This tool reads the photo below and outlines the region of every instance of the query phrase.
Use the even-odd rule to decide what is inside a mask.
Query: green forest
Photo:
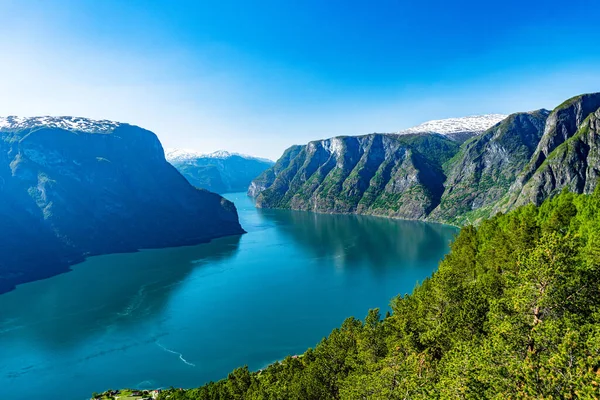
[[[260,371],[252,372],[246,367],[236,369],[225,379],[191,390],[174,389],[163,391],[160,399],[341,399],[506,398],[564,399],[600,397],[600,189],[589,195],[580,195],[564,192],[539,206],[529,205],[484,221],[480,225],[463,227],[437,271],[408,294],[400,295],[391,301],[392,312],[382,316],[378,309],[370,310],[364,320],[349,318],[312,349],[297,357],[289,357]]]

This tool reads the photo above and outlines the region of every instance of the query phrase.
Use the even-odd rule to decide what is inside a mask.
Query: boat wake
[[[157,341],[156,344],[158,346],[167,352],[178,355],[181,361],[190,366],[195,367],[196,365],[187,361],[183,356],[182,353],[177,352],[167,348],[161,344]]]

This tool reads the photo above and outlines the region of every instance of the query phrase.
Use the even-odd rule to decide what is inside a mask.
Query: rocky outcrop
[[[0,233],[0,292],[9,290],[17,284],[50,276],[67,271],[69,266],[89,255],[133,251],[140,249],[194,244],[222,236],[242,233],[234,205],[216,194],[194,188],[165,159],[161,144],[152,132],[134,126],[106,121],[48,117],[29,119],[7,118],[0,120]]]
[[[374,214],[413,219],[423,218],[438,204],[443,191],[444,174],[441,165],[453,156],[459,148],[456,143],[440,135],[400,135],[372,134],[358,137],[341,137],[311,142],[305,146],[295,146],[287,150],[275,166],[258,177],[250,186],[249,194],[256,197],[256,206],[272,208],[289,208],[322,212]]]

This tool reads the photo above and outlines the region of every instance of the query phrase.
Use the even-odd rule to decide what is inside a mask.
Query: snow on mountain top
[[[252,158],[251,156],[245,155],[238,153],[229,152],[225,150],[219,150],[212,153],[205,154],[204,157],[211,158],[228,158],[232,156],[239,156],[245,158]]]
[[[226,159],[235,156],[241,157],[246,159],[257,160],[270,163],[274,163],[271,160],[247,155],[223,150],[219,150],[211,153],[202,153],[189,149],[180,149],[173,148],[165,150],[166,159],[170,162],[190,162],[200,158]]]
[[[72,131],[79,131],[93,133],[109,133],[122,124],[117,122],[106,120],[95,120],[86,118],[66,116],[54,117],[50,116],[30,117],[25,117],[10,116],[6,117],[0,117],[0,130],[15,129],[22,129],[38,127],[47,127],[64,129]]]
[[[436,133],[444,135],[466,132],[471,132],[479,134],[506,118],[508,115],[496,114],[486,114],[488,115],[471,116],[428,121],[414,127],[399,131],[398,134],[432,133]]]
[[[168,161],[177,161],[182,162],[187,161],[191,161],[198,158],[204,157],[204,154],[188,149],[177,149],[171,148],[169,149],[165,149],[165,156]]]

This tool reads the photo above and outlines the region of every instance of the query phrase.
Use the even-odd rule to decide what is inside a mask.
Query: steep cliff
[[[439,206],[430,214],[429,219],[456,223],[473,222],[489,215],[492,206],[507,193],[515,178],[529,161],[543,134],[546,120],[550,112],[546,109],[532,112],[512,114],[498,124],[484,132],[481,136],[464,144],[459,152],[448,164],[447,179],[445,183],[445,190]]]
[[[46,277],[68,270],[69,266],[88,255],[132,251],[142,248],[174,246],[198,243],[220,236],[242,233],[234,205],[216,194],[194,188],[165,159],[161,144],[152,132],[126,124],[67,117],[15,118],[0,118],[0,278],[0,292],[9,290],[16,284]]]
[[[443,191],[444,174],[441,166],[457,152],[458,144],[440,135],[424,135],[416,134],[398,135],[373,134],[357,137],[341,137],[311,142],[305,146],[295,146],[287,150],[278,162],[254,181],[249,190],[249,194],[256,197],[257,207],[289,208],[322,212],[359,213],[390,216],[414,219],[423,218],[438,204]]]
[[[587,117],[581,124],[575,135],[569,138],[550,153],[521,190],[515,205],[520,205],[528,203],[540,204],[544,199],[555,195],[564,189],[577,193],[584,193],[589,194],[593,192],[597,184],[600,173],[600,108]]]
[[[572,147],[583,140],[594,141],[596,131],[590,125],[588,120],[589,116],[600,108],[600,93],[594,93],[574,97],[566,101],[554,109],[548,117],[543,136],[530,160],[511,187],[509,193],[494,208],[494,212],[505,211],[531,202],[538,205],[546,198],[557,193],[564,188],[568,188],[578,193],[591,192],[596,184],[593,173],[585,171],[584,166],[590,165],[592,169],[598,166],[593,154],[589,155],[588,149]],[[566,144],[573,136],[578,136],[579,139]],[[586,134],[578,133],[585,124]],[[554,159],[548,163],[550,157]]]

